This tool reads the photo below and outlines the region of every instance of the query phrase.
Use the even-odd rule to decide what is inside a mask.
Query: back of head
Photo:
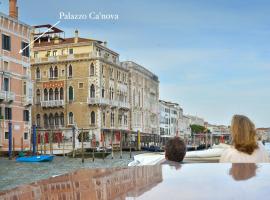
[[[183,140],[178,137],[175,137],[171,139],[166,143],[165,150],[165,155],[166,159],[171,161],[180,162],[183,160],[186,153],[186,146]]]
[[[257,142],[256,139],[256,132],[254,124],[251,121],[248,117],[241,115],[234,115],[232,121],[231,126],[231,130],[233,141],[234,146],[238,151],[246,153],[250,155],[251,155],[256,148],[258,148]]]

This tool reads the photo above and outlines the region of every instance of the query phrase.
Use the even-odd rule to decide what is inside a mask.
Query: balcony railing
[[[109,100],[101,98],[96,98],[88,97],[88,101],[87,99],[89,105],[94,105],[98,104],[103,105],[109,105],[109,103],[110,105]]]
[[[45,108],[50,107],[63,107],[64,105],[64,100],[50,100],[46,101],[41,101],[41,106],[43,107],[47,107]]]
[[[0,98],[1,100],[5,100],[6,95],[5,92],[6,91],[0,91]]]
[[[115,60],[110,56],[111,57],[107,57],[104,55],[100,55],[96,52],[93,52],[89,53],[82,53],[78,54],[62,55],[53,56],[38,58],[31,58],[31,62],[34,63],[51,62],[61,61],[68,60],[91,58],[98,59],[103,59],[111,63],[115,64],[120,65],[120,63],[118,59],[115,59]]]
[[[107,105],[109,106],[123,108],[130,109],[130,104],[127,102],[123,102],[115,100],[111,100],[102,98],[94,98],[88,97],[88,100],[87,101],[89,105]]]
[[[7,102],[11,102],[15,100],[15,93],[14,92],[6,91],[1,90],[0,93],[0,99],[6,101]]]
[[[33,100],[32,96],[27,96],[23,97],[23,102],[24,106],[32,105],[33,104]]]
[[[119,101],[118,103],[118,107],[123,108],[130,109],[130,104],[127,102],[123,102]]]

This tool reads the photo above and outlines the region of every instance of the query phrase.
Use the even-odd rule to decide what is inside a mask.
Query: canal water
[[[123,156],[120,160],[120,153],[115,151],[113,160],[110,155],[104,159],[97,159],[93,162],[91,158],[87,158],[83,164],[80,158],[58,157],[54,158],[53,162],[41,163],[18,163],[14,160],[9,160],[6,158],[0,158],[0,191],[13,188],[19,185],[34,182],[41,179],[45,179],[54,176],[67,173],[81,168],[102,168],[123,167],[127,166],[133,160],[133,156],[137,154],[146,153],[144,152],[132,152],[132,157],[130,158],[130,152],[123,152]],[[270,155],[270,143],[266,143],[265,146]]]
[[[56,156],[52,162],[36,163],[18,163],[14,160],[8,160],[8,158],[0,158],[0,191],[13,188],[19,185],[34,182],[41,179],[45,179],[50,177],[55,176],[76,170],[82,168],[103,168],[122,167],[127,166],[129,162],[133,161],[133,156],[145,152],[132,152],[132,159],[129,152],[123,152],[123,156],[120,160],[120,153],[116,152],[114,154],[114,159],[112,159],[111,155],[104,159],[95,159],[94,163],[91,158],[87,158],[83,164],[81,158],[57,157]]]

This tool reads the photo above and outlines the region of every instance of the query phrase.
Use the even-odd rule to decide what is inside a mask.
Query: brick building
[[[30,148],[31,115],[32,93],[32,84],[30,74],[30,70],[29,49],[28,45],[30,40],[31,30],[30,26],[18,20],[18,9],[16,0],[9,0],[9,15],[6,15],[0,12],[0,32],[1,36],[0,43],[1,48],[0,59],[0,134],[0,149],[6,152],[8,148],[9,128],[9,121],[11,124],[11,137],[14,138],[14,146],[15,150],[19,150],[22,148]],[[20,52],[21,48],[24,51]]]

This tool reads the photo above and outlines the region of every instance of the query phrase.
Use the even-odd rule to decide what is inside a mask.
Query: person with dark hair
[[[186,147],[185,143],[182,139],[178,137],[175,137],[171,139],[166,143],[165,150],[165,156],[166,160],[171,161],[178,162],[182,162],[185,156],[186,152]]]

